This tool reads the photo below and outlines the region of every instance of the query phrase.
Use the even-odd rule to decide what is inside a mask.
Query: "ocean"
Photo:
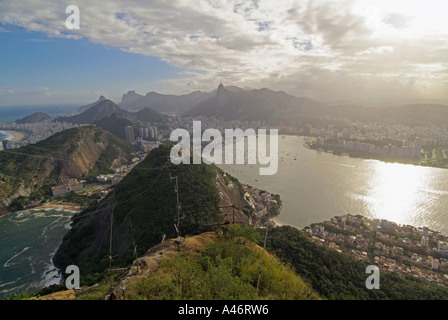
[[[5,121],[14,121],[36,112],[42,112],[46,113],[51,116],[56,115],[62,115],[71,114],[76,112],[80,105],[70,104],[59,104],[55,105],[53,104],[51,105],[32,105],[10,106],[0,106],[0,122]]]
[[[5,140],[12,140],[14,137],[10,134],[1,130],[0,131],[0,141]],[[0,149],[1,151],[1,147]]]
[[[14,121],[22,118],[36,112],[43,112],[51,116],[64,115],[75,114],[80,105],[68,104],[63,105],[34,105],[12,106],[0,106],[0,122],[5,121],[5,122]],[[14,138],[12,135],[0,130],[0,141],[5,140],[11,140]],[[0,150],[4,150],[3,149],[0,143]]]
[[[52,259],[64,236],[70,227],[70,220],[74,212],[68,211],[43,209],[41,210],[29,210],[17,212],[0,219],[0,300],[14,293],[19,293],[23,291],[36,292],[49,285],[60,283],[60,272],[53,266]],[[50,115],[62,115],[74,113],[80,106],[72,105],[0,106],[0,121],[12,121],[22,118],[35,112],[44,112]],[[13,138],[10,134],[0,130],[0,140]]]
[[[40,289],[53,284],[58,284],[61,279],[59,272],[54,266],[52,262],[52,258],[62,241],[63,237],[70,228],[70,220],[74,213],[73,211],[64,211],[57,209],[38,209],[16,212],[0,219],[0,299],[10,296],[14,293],[19,293],[24,291],[37,293]]]

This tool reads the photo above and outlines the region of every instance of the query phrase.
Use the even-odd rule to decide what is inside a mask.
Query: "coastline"
[[[2,252],[1,258],[10,261],[15,260],[5,268],[2,263],[0,270],[1,286],[0,299],[9,296],[14,292],[18,293],[24,291],[38,293],[43,289],[53,285],[61,284],[63,272],[55,266],[53,258],[60,246],[65,235],[71,228],[72,217],[80,211],[80,205],[60,201],[62,202],[48,203],[37,207],[24,209],[23,211],[12,214],[12,218],[2,221],[2,232],[7,230],[0,245],[5,247],[6,251]],[[12,248],[11,242],[8,238],[14,239],[13,245],[17,248]],[[37,230],[32,232],[26,230]],[[24,255],[20,254],[26,251]],[[20,251],[23,247],[25,250]]]
[[[388,163],[396,163],[413,165],[417,166],[437,168],[444,169],[448,169],[446,166],[439,165],[428,163],[422,163],[420,159],[405,158],[393,157],[387,157],[375,156],[375,154],[367,153],[359,151],[348,150],[340,148],[334,147],[326,147],[318,146],[320,147],[315,147],[308,142],[306,142],[302,145],[306,148],[317,151],[322,152],[331,153],[335,155],[345,155],[350,157],[363,159],[374,160],[382,161]]]
[[[5,133],[9,136],[12,136],[12,139],[10,139],[12,143],[17,143],[26,138],[27,135],[28,134],[23,131],[13,130],[7,129],[0,129],[0,132],[4,132]]]
[[[15,212],[27,210],[38,210],[49,209],[66,211],[78,213],[82,211],[83,207],[80,205],[75,203],[53,202],[49,202],[42,205],[34,207],[29,208],[25,208],[22,210],[20,210],[12,212],[9,211],[5,213],[4,214],[0,213],[0,219],[10,215]]]
[[[59,209],[65,211],[73,211],[80,212],[83,210],[81,205],[73,203],[63,203],[53,202],[49,202],[37,207],[28,209],[26,210],[32,210],[51,209],[55,209],[53,210]]]

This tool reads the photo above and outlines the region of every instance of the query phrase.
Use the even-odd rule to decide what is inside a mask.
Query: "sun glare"
[[[381,34],[385,34],[401,36],[412,38],[427,34],[432,35],[446,33],[448,26],[448,1],[436,0],[420,1],[410,0],[412,1],[400,0],[373,0],[371,1],[361,1],[359,10],[363,11],[363,15],[366,16],[366,23],[371,29],[375,29]]]
[[[427,183],[428,177],[426,168],[409,165],[390,163],[375,162],[374,167],[375,174],[372,178],[369,184],[371,189],[368,191],[369,209],[373,217],[383,219],[394,221],[404,224],[412,224],[416,222],[420,215],[418,211],[419,203],[423,203],[428,199],[423,199],[428,195],[424,191],[424,187]]]

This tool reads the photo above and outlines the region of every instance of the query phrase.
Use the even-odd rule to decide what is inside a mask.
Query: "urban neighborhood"
[[[422,280],[448,286],[448,237],[424,227],[416,227],[408,225],[400,225],[384,219],[371,219],[358,215],[346,215],[335,217],[328,221],[311,225],[305,228],[306,234],[317,243],[358,259],[377,265],[381,271],[397,273],[402,276],[418,278]]]

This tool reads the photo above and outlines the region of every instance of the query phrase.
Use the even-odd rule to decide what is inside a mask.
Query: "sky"
[[[431,102],[448,104],[448,0],[282,0],[270,1],[190,0],[150,1],[146,0],[108,1],[80,0],[73,1],[47,0],[0,0],[0,105],[48,104],[59,103],[91,103],[103,95],[118,103],[123,93],[132,90],[143,95],[151,91],[174,94],[185,94],[196,90],[211,91],[221,83],[246,88],[268,88],[329,103],[354,103],[383,106],[414,102]],[[69,30],[66,26],[68,5],[77,5],[80,11],[80,30]]]

